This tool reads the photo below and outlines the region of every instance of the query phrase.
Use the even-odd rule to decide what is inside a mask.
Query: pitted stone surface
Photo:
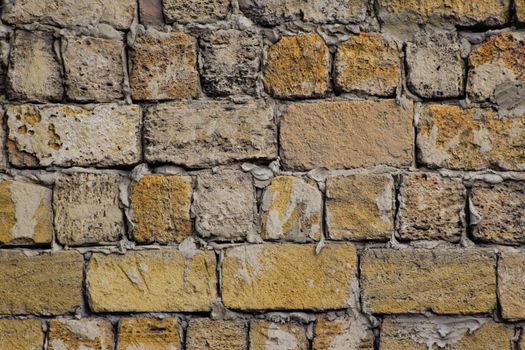
[[[48,350],[64,350],[62,349],[75,350],[93,349],[104,350],[112,350],[114,343],[113,326],[109,321],[102,319],[86,319],[78,320],[69,319],[65,320],[51,320],[49,324],[49,331]]]
[[[118,326],[118,334],[117,350],[145,349],[150,350],[180,349],[181,345],[182,331],[178,319],[173,317],[168,317],[159,319],[148,317],[130,317],[120,319]]]

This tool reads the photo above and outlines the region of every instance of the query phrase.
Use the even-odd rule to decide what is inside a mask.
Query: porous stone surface
[[[272,107],[261,101],[249,100],[244,104],[230,104],[222,100],[214,101],[176,102],[159,104],[150,108],[146,111],[144,126],[145,157],[148,162],[161,163],[170,162],[187,167],[196,168],[209,167],[235,161],[275,159],[277,154],[276,126],[273,120],[273,112]]]
[[[140,28],[130,51],[131,70],[130,75],[131,95],[134,100],[157,100],[180,99],[197,97],[199,93],[199,79],[197,69],[196,39],[189,35],[181,32],[174,32],[166,33],[149,28],[145,30]]]
[[[265,88],[268,93],[277,98],[296,98],[319,97],[323,96],[329,90],[330,54],[327,46],[322,38],[317,34],[304,34],[293,36],[285,36],[267,49],[265,65],[263,71]]]
[[[525,297],[525,287],[523,282],[525,278],[525,272],[523,268],[525,261],[525,254],[521,251],[509,251],[501,254],[498,265],[498,290],[499,300],[501,307],[501,312],[504,319],[515,320],[521,320],[525,319],[525,308],[522,302]]]
[[[40,102],[61,100],[63,96],[63,86],[61,66],[58,58],[54,50],[54,44],[55,40],[52,34],[42,31],[37,31],[33,32],[22,30],[16,30],[9,60],[9,69],[7,75],[7,92],[9,99],[20,100],[26,100]]]
[[[266,189],[262,199],[261,232],[261,237],[266,240],[284,240],[300,242],[304,242],[308,240],[319,240],[323,231],[322,222],[322,217],[323,203],[322,194],[319,190],[315,182],[305,180],[299,177],[287,176],[280,176],[274,178]]]
[[[149,175],[132,184],[131,189],[131,202],[133,230],[133,237],[135,241],[143,243],[160,242],[160,243],[181,242],[192,234],[192,221],[190,215],[190,210],[192,198],[192,181],[190,177],[180,176],[161,176]]]
[[[525,209],[525,185],[521,182],[517,182],[510,181],[497,184],[489,184],[481,182],[476,182],[472,187],[470,194],[470,211],[472,216],[471,223],[474,226],[472,234],[475,239],[485,242],[516,245],[525,243],[525,238],[523,235],[525,228],[525,217],[523,213]]]
[[[394,41],[386,39],[380,33],[362,33],[358,35],[352,36],[346,41],[337,46],[334,63],[336,88],[343,92],[350,92],[368,94],[378,96],[391,96],[395,94],[397,88],[400,83],[401,71],[401,60],[399,51],[397,45]]]
[[[232,29],[227,30],[220,30],[211,32],[201,37],[199,42],[202,61],[202,71],[201,75],[203,82],[203,90],[208,94],[214,96],[224,96],[238,94],[247,94],[252,95],[256,93],[257,83],[259,75],[259,69],[261,61],[262,40],[257,33],[250,31],[246,32]]]
[[[443,177],[434,173],[413,172],[403,174],[399,197],[400,201],[398,214],[399,232],[399,238],[403,240],[425,240],[437,239],[458,242],[465,231],[466,223],[464,211],[466,203],[466,189],[460,179]]]
[[[57,315],[75,312],[82,304],[82,284],[83,258],[81,254],[75,251],[66,251],[38,254],[40,255],[26,254],[21,251],[1,250],[0,255],[0,274],[2,278],[0,285],[0,314],[23,314],[46,315]]]
[[[104,104],[89,106],[61,105],[39,105],[29,104],[27,105],[9,105],[6,110],[8,134],[7,146],[10,163],[18,167],[59,166],[87,166],[94,165],[99,167],[121,165],[132,165],[140,160],[140,108],[135,105],[124,106],[115,104]]]
[[[417,128],[417,135],[418,159],[422,164],[433,168],[440,167],[452,169],[476,170],[485,169],[515,170],[520,171],[525,169],[525,159],[523,155],[523,146],[525,142],[525,114],[515,118],[500,118],[496,112],[489,108],[463,108],[459,106],[440,104],[428,104],[421,109]]]
[[[197,350],[247,350],[247,333],[248,331],[247,322],[242,320],[212,320],[205,318],[191,320],[188,325],[186,339],[187,348]]]
[[[328,314],[318,316],[315,323],[313,348],[317,350],[343,350],[347,349],[370,350],[374,350],[374,336],[372,331],[365,320],[361,317],[354,317],[349,315],[339,316],[334,316]]]
[[[228,14],[231,5],[229,0],[212,0],[208,1],[198,0],[163,0],[164,15],[168,23],[172,23],[172,22],[185,24],[194,22],[199,23],[209,23],[225,19]]]
[[[124,49],[124,44],[122,39],[105,38],[71,34],[67,34],[63,37],[62,54],[64,65],[66,94],[68,99],[78,102],[107,102],[122,99],[124,96],[123,90],[124,76],[123,55]]]
[[[517,20],[521,25],[525,24],[525,0],[516,0],[515,2],[516,10]],[[522,342],[521,342],[522,344],[524,343]]]
[[[287,169],[300,171],[323,167],[330,169],[365,167],[382,164],[401,167],[409,166],[412,161],[413,136],[414,132],[412,127],[413,107],[411,103],[404,107],[391,100],[374,101],[362,100],[344,101],[324,101],[316,103],[294,103],[289,105],[286,113],[281,117],[280,126],[280,154],[283,166]]]
[[[326,220],[330,239],[339,240],[388,240],[392,235],[394,227],[394,181],[392,175],[382,174],[358,174],[360,175],[336,176],[328,178],[326,189]]]
[[[317,256],[313,245],[276,244],[278,245],[249,245],[230,248],[226,250],[222,265],[222,296],[224,304],[228,308],[244,310],[297,310],[312,309],[317,310],[341,308],[347,307],[353,303],[354,288],[357,284],[356,274],[357,268],[357,259],[355,246],[348,244],[327,244]]]
[[[255,232],[255,218],[256,206],[255,191],[252,182],[252,176],[239,170],[224,169],[216,173],[206,171],[199,174],[196,179],[196,186],[193,199],[193,211],[196,217],[195,226],[199,236],[208,237],[219,240],[240,240]]]
[[[53,236],[53,213],[51,204],[52,194],[52,190],[44,186],[34,184],[20,181],[4,180],[0,182],[0,244],[28,245],[35,244],[49,244]]]
[[[407,77],[407,82],[408,86],[414,93],[423,98],[450,98],[459,97],[464,93],[465,69],[465,65],[461,55],[461,49],[457,34],[453,33],[448,33],[440,34],[427,34],[420,36],[413,42],[408,43],[406,49]]]
[[[166,248],[158,250],[129,251],[123,255],[97,253],[93,254],[88,263],[86,276],[87,294],[91,310],[95,312],[201,312],[210,311],[212,303],[217,296],[216,263],[214,252],[208,251],[187,250],[182,251],[172,248]]]
[[[127,317],[119,320],[118,327],[118,333],[117,350],[130,350],[135,349],[158,350],[172,349],[177,350],[181,349],[181,337],[182,331],[178,319],[173,317],[169,317],[158,319],[150,317]]]
[[[58,178],[54,187],[53,198],[55,221],[56,237],[61,244],[71,246],[101,243],[105,244],[118,241],[124,234],[124,216],[119,204],[119,187],[123,179],[118,173],[77,173],[70,175],[65,175]]]
[[[479,249],[460,249],[456,248],[444,249],[406,248],[401,250],[383,249],[368,249],[361,256],[361,284],[364,308],[372,313],[390,314],[420,313],[429,311],[439,314],[466,314],[489,313],[496,307],[496,259],[493,253]]]
[[[109,321],[102,319],[83,319],[81,320],[68,319],[54,320],[49,321],[48,350],[61,350],[65,349],[72,350],[98,349],[99,350],[112,350],[114,343],[113,326]]]
[[[0,345],[3,350],[17,350],[21,349],[34,350],[41,350],[44,344],[44,334],[41,321],[37,319],[0,319]]]
[[[250,324],[250,331],[249,335],[250,345],[250,349],[257,350],[275,349],[300,350],[308,350],[308,341],[304,327],[295,322],[279,323],[266,321],[262,320],[263,321],[252,321]]]

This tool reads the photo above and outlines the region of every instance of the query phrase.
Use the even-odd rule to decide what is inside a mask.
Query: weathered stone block
[[[318,34],[313,33],[293,36],[284,36],[279,41],[268,48],[266,55],[267,56],[263,71],[265,88],[268,93],[277,98],[296,98],[319,97],[323,96],[330,88],[330,53],[324,41]]]
[[[0,182],[0,244],[14,244],[18,245],[39,244],[48,244],[52,241],[53,227],[53,214],[51,204],[52,190],[46,187],[34,184],[15,181],[4,180]]]
[[[56,105],[12,105],[7,107],[8,145],[8,151],[11,164],[18,167],[59,166],[87,166],[94,165],[98,166],[131,165],[139,161],[140,157],[140,107],[135,105],[123,106],[115,104],[106,104],[90,106]]]
[[[256,208],[255,191],[250,174],[234,170],[226,169],[217,173],[203,172],[197,176],[196,187],[194,197],[193,210],[196,216],[195,224],[197,232],[204,237],[210,237],[220,240],[236,240],[243,239],[255,230],[255,218]]]
[[[51,33],[36,31],[31,32],[23,30],[16,30],[9,60],[9,68],[7,76],[7,93],[9,99],[34,101],[39,102],[44,102],[48,100],[54,101],[61,100],[63,96],[63,89],[61,67],[59,60],[54,51],[54,39]]]
[[[118,241],[125,233],[124,216],[119,204],[119,187],[124,178],[116,173],[77,173],[72,175],[63,175],[58,178],[55,184],[54,193],[55,228],[58,241],[62,244],[72,246],[91,244],[105,244]]]
[[[415,173],[410,172],[403,175],[399,198],[400,203],[398,215],[399,229],[399,238],[403,240],[440,239],[455,242],[459,242],[466,226],[465,218],[466,190],[460,178],[446,178],[434,173],[425,173],[421,172]]]
[[[123,92],[124,74],[123,58],[124,46],[122,39],[114,39],[66,34],[63,38],[62,53],[65,72],[65,78],[66,94],[69,100],[80,102],[107,102],[122,99],[124,96]]]
[[[112,324],[108,321],[103,319],[82,319],[78,320],[70,319],[54,319],[49,322],[49,331],[48,350],[83,350],[87,349],[108,350],[113,350],[114,341],[113,328]]]
[[[139,0],[139,13],[140,23],[144,25],[153,25],[162,26],[164,23],[164,18],[162,6],[162,0]]]
[[[196,40],[190,35],[180,32],[165,33],[149,28],[148,30],[140,29],[130,51],[131,69],[130,75],[131,95],[134,100],[158,100],[192,98],[199,95],[199,79],[196,64],[197,66]]]
[[[418,149],[417,157],[420,162],[432,168],[439,167],[454,169],[462,169],[477,170],[486,168],[508,170],[525,170],[525,160],[523,150],[525,143],[525,114],[516,118],[501,118],[492,109],[474,108],[464,109],[458,106],[434,104],[423,106],[418,120],[416,141]]]
[[[287,176],[280,176],[273,179],[271,183],[266,189],[262,200],[261,237],[268,240],[277,240],[282,239],[291,241],[304,242],[310,240],[319,240],[323,231],[322,222],[323,202],[322,195],[314,181],[306,181],[299,177]]]
[[[270,245],[252,245],[235,247],[226,250],[222,266],[222,294],[224,305],[229,308],[244,310],[287,310],[311,309],[320,310],[325,309],[346,308],[353,303],[354,286],[357,286],[356,274],[357,268],[357,259],[355,246],[347,244],[328,244],[316,255],[314,245],[280,244]]]
[[[296,103],[289,105],[287,112],[281,117],[280,134],[281,155],[283,166],[288,170],[295,170],[299,171],[322,167],[332,169],[365,167],[382,164],[400,167],[409,166],[412,162],[413,125],[413,108],[412,103],[405,107],[399,105],[393,100],[371,101],[360,100],[354,101],[342,101],[326,101],[315,103]]]
[[[308,350],[308,341],[304,327],[295,322],[279,323],[262,320],[256,320],[251,322],[249,335],[250,343],[250,350],[256,350],[279,349],[294,350]]]
[[[66,251],[50,253],[45,253],[38,255],[27,255],[23,252],[17,251],[1,250],[0,255],[0,275],[2,279],[0,286],[0,314],[22,314],[55,315],[75,312],[82,304],[82,282],[83,258],[81,254],[75,251]]]
[[[31,350],[39,350],[43,348],[44,342],[44,334],[41,321],[37,319],[0,319],[0,347],[4,350],[18,350],[22,349]]]
[[[180,176],[156,176],[152,175],[143,177],[139,182],[133,182],[131,189],[131,202],[133,229],[133,236],[134,240],[142,243],[147,242],[159,242],[164,243],[175,242],[179,243],[192,234],[192,221],[190,215],[190,210],[192,198],[192,181],[190,177]]]
[[[202,70],[201,75],[203,82],[203,89],[208,95],[225,96],[235,94],[247,94],[251,95],[255,94],[260,63],[261,49],[261,38],[255,33],[251,31],[245,32],[231,29],[229,30],[219,30],[208,33],[202,36],[200,40],[200,53],[202,60]]]
[[[229,11],[230,5],[230,0],[211,0],[207,1],[197,0],[163,0],[163,7],[166,20],[169,23],[175,22],[184,24],[196,22],[199,23],[210,23],[225,19]]]
[[[210,311],[211,307],[217,296],[216,263],[215,256],[212,251],[195,251],[183,254],[177,250],[172,248],[156,250],[129,251],[124,255],[108,255],[101,253],[94,253],[88,263],[86,280],[89,305],[94,312],[199,312]]]
[[[413,42],[408,42],[406,50],[407,74],[407,83],[409,88],[416,94],[423,98],[452,98],[462,96],[464,91],[465,69],[465,65],[461,55],[461,50],[457,34],[453,33],[438,34],[437,33],[420,36]]]
[[[393,96],[400,82],[401,70],[401,62],[399,50],[395,42],[385,39],[381,34],[375,33],[363,33],[353,36],[338,46],[335,57],[335,83],[338,90],[345,92],[362,93],[379,96]]]
[[[392,176],[387,174],[363,174],[361,175],[339,176],[330,177],[327,181],[326,204],[327,225],[330,238],[336,240],[389,240],[394,229],[394,182]]]
[[[442,249],[406,248],[401,250],[383,249],[368,249],[361,255],[361,284],[364,307],[372,313],[387,314],[394,314],[431,311],[438,314],[465,314],[488,313],[494,309],[496,304],[496,260],[494,254],[480,249]]]
[[[319,315],[315,323],[314,332],[313,349],[320,350],[345,350],[349,349],[364,350],[374,350],[374,335],[364,318],[352,317],[348,315],[336,317],[332,317],[328,315]]]
[[[195,350],[247,350],[247,329],[246,322],[241,320],[221,320],[199,319],[194,319],[189,322],[187,330],[187,348]]]
[[[181,338],[182,331],[177,318],[169,317],[158,319],[147,317],[130,317],[119,320],[117,350],[145,349],[152,350],[181,349]]]
[[[500,257],[498,267],[498,292],[502,315],[504,319],[513,320],[521,320],[525,319],[525,306],[523,302],[525,298],[525,286],[523,282],[525,279],[525,271],[523,267],[525,266],[525,253],[518,251],[510,251],[508,252],[504,252]]]

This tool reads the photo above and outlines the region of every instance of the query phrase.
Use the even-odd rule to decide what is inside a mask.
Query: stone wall
[[[525,0],[161,0],[4,0],[1,12],[0,61],[2,121],[0,163],[0,350],[465,350],[525,350],[525,249]]]

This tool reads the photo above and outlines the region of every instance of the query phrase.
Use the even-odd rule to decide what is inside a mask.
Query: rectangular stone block
[[[281,118],[280,127],[280,141],[281,149],[280,154],[283,166],[288,170],[302,171],[322,167],[333,169],[365,167],[382,164],[399,167],[404,167],[412,164],[413,125],[413,107],[411,103],[404,107],[391,100],[372,101],[358,100],[351,101],[337,100],[311,103],[294,103],[289,105],[287,110]]]
[[[210,0],[206,1],[196,0],[163,0],[163,5],[164,15],[168,23],[176,23],[185,24],[194,22],[199,23],[209,23],[219,21],[225,19],[230,9],[230,0]]]
[[[215,254],[211,251],[193,251],[181,253],[178,249],[167,248],[156,250],[127,251],[125,255],[94,253],[88,263],[86,280],[88,297],[90,308],[95,312],[201,312],[210,311],[211,307],[217,296],[216,287],[217,283]]]
[[[164,24],[164,17],[162,7],[162,0],[139,0],[138,5],[139,3],[139,13],[140,23],[144,25],[158,25],[160,26]]]
[[[113,104],[88,105],[82,106],[50,104],[46,105],[30,105],[11,105],[7,107],[8,147],[9,158],[12,165],[20,167],[75,166],[95,166],[99,167],[121,165],[131,165],[137,163],[140,159],[140,122],[141,118],[140,107],[135,105],[128,106]]]
[[[431,168],[439,167],[453,169],[477,170],[482,169],[514,170],[519,171],[525,170],[525,156],[523,150],[525,146],[525,115],[513,118],[500,118],[496,112],[488,108],[470,108],[464,109],[459,106],[435,104],[428,104],[421,109],[417,128],[417,137],[416,141],[418,150],[417,155],[419,162]]]
[[[113,350],[114,341],[113,326],[109,321],[102,319],[54,319],[49,322],[48,345],[48,350],[63,350],[67,349],[74,350],[94,349],[101,350]]]
[[[246,322],[242,320],[214,320],[202,318],[200,319],[194,319],[190,321],[187,330],[186,344],[187,349],[198,350],[247,350],[247,334],[248,328]]]
[[[284,349],[289,350],[309,350],[309,344],[304,327],[295,322],[280,323],[263,320],[255,320],[250,322],[250,330],[249,334],[250,348],[252,350]]]
[[[138,349],[152,350],[181,349],[181,345],[182,331],[177,318],[169,317],[158,319],[150,317],[128,317],[120,319],[118,326],[118,333],[117,350],[127,350]]]
[[[0,307],[0,314],[24,314],[53,315],[71,313],[75,312],[82,304],[82,282],[83,258],[81,254],[75,251],[65,251],[35,255],[28,255],[20,251],[11,251],[1,250],[0,255]]]
[[[363,317],[354,317],[349,315],[339,316],[337,317],[329,314],[327,315],[319,315],[316,320],[314,330],[313,349],[318,350],[345,350],[349,349],[362,350],[374,350],[374,334],[371,328]]]
[[[0,319],[0,346],[2,350],[19,350],[23,349],[28,350],[39,350],[43,349],[44,343],[44,335],[42,321],[35,319]]]
[[[179,102],[160,104],[150,108],[146,111],[145,122],[145,157],[148,162],[169,162],[188,167],[208,167],[233,161],[252,160],[268,160],[277,158],[276,126],[273,121],[273,110],[263,102],[250,101],[245,104],[234,104],[219,100],[217,101],[203,101]]]
[[[525,305],[523,302],[525,299],[525,286],[523,282],[525,279],[525,253],[513,250],[514,251],[503,252],[500,257],[498,265],[498,288],[499,300],[501,307],[501,312],[504,319],[511,320],[525,320]]]
[[[355,246],[348,244],[329,244],[324,246],[319,255],[315,254],[315,245],[305,244],[273,244],[271,245],[254,245],[240,246],[227,249],[222,264],[222,294],[224,305],[229,308],[243,310],[300,310],[311,309],[316,310],[345,308],[353,305],[354,289],[357,285],[356,275],[357,267],[357,259]]]
[[[418,313],[429,311],[439,314],[467,314],[488,313],[492,312],[496,305],[496,260],[494,254],[480,249],[407,248],[399,250],[385,249],[368,249],[361,255],[361,284],[364,307],[372,313],[387,314]]]

